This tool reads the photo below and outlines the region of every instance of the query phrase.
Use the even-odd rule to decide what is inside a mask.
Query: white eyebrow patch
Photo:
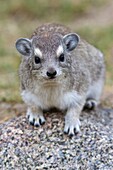
[[[42,57],[42,53],[39,48],[35,48],[37,49],[34,49],[34,54],[40,57]]]
[[[64,51],[62,46],[60,45],[57,50],[56,52],[58,57],[64,52],[62,51]]]

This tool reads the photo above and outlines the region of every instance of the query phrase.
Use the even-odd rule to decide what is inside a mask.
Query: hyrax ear
[[[72,50],[76,48],[74,47],[76,47],[78,43],[80,38],[79,37],[78,35],[74,33],[70,33],[70,34],[65,35],[63,38],[65,44],[68,51],[72,51]]]
[[[25,56],[30,56],[31,52],[31,40],[30,40],[26,38],[21,38],[17,40],[15,45],[17,50],[20,51],[18,52]]]

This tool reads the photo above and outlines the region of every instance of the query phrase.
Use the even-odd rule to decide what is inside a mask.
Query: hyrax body
[[[79,127],[80,125],[79,116],[84,106],[90,109],[91,108],[96,106],[99,102],[103,87],[105,74],[105,70],[103,54],[97,49],[79,37],[76,33],[72,33],[71,30],[64,26],[57,24],[45,24],[36,29],[30,39],[26,38],[21,38],[17,40],[16,45],[17,50],[22,54],[22,60],[19,71],[22,92],[21,94],[23,99],[28,106],[27,115],[29,122],[35,126],[39,126],[45,122],[45,119],[43,115],[43,110],[49,109],[54,107],[66,112],[65,119],[65,123],[64,132],[72,135],[80,130]]]

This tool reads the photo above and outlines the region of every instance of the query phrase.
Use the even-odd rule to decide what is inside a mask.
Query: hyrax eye
[[[35,56],[35,63],[37,64],[41,63],[41,59],[37,56]]]
[[[59,61],[62,62],[64,62],[64,54],[62,53],[59,57]]]

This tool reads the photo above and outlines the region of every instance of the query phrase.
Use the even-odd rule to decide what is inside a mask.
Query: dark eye
[[[41,63],[41,59],[37,56],[35,56],[35,63],[37,64]]]
[[[59,61],[62,62],[64,62],[64,54],[61,54],[59,57]]]

